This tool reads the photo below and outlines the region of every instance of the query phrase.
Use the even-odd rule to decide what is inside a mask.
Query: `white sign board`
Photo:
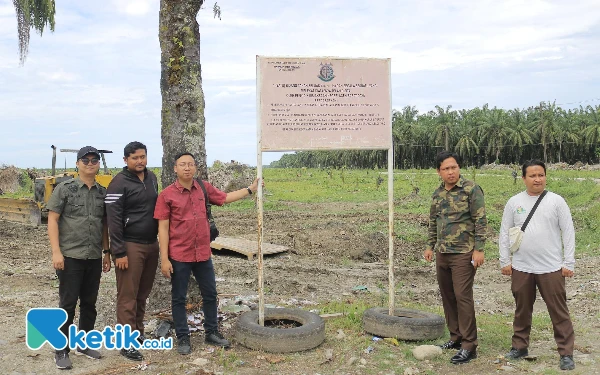
[[[388,149],[392,148],[391,113],[390,59],[347,59],[327,57],[311,58],[269,57],[257,56],[257,80],[259,141],[261,151],[329,150],[336,149]]]

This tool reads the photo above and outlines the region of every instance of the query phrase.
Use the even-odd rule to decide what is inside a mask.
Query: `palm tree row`
[[[526,160],[536,158],[552,163],[563,162],[572,164],[576,162],[591,163],[598,162],[600,154],[600,105],[565,110],[551,102],[542,102],[539,106],[522,109],[507,110],[486,105],[468,110],[452,110],[451,105],[444,108],[436,105],[435,110],[420,114],[415,107],[407,106],[400,111],[393,110],[392,126],[395,168],[433,168],[435,155],[442,150],[452,150],[460,155],[465,166],[478,166],[489,163],[520,164]],[[283,155],[281,159],[272,163],[271,167],[312,167],[385,168],[387,164],[387,151],[365,151],[345,150],[341,151],[305,151]]]

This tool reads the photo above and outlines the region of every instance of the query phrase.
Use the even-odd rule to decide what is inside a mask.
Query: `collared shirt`
[[[210,241],[210,229],[207,217],[204,194],[198,182],[194,180],[190,190],[183,187],[178,180],[166,188],[159,194],[154,213],[154,218],[158,220],[169,220],[169,247],[168,252],[171,259],[181,262],[196,262],[208,260],[211,256]],[[227,194],[214,187],[209,182],[204,181],[210,204],[224,205]]]
[[[102,257],[102,245],[103,219],[105,215],[105,206],[104,201],[107,190],[96,182],[90,188],[78,177],[63,182],[56,186],[46,206],[47,209],[60,214],[58,223],[59,231],[59,246],[63,256],[78,259],[98,259]]]
[[[474,250],[483,251],[487,225],[487,221],[485,213],[484,196],[482,189],[472,181],[464,180],[461,176],[457,184],[451,190],[446,190],[443,182],[433,194],[430,211],[427,249],[436,250],[441,253],[467,253]]]

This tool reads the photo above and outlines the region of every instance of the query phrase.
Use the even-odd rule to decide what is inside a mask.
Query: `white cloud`
[[[118,12],[133,16],[143,16],[150,12],[151,8],[158,2],[155,0],[113,0],[113,4],[115,5]]]
[[[72,82],[76,81],[78,77],[77,75],[73,73],[65,72],[65,71],[61,69],[57,71],[45,72],[41,72],[37,73],[43,78],[49,81],[68,82]]]
[[[414,105],[425,112],[437,105],[470,108],[488,102],[493,106],[523,107],[544,99],[567,103],[597,97],[595,83],[600,80],[597,46],[600,41],[600,15],[596,0],[583,0],[567,3],[562,0],[481,0],[417,1],[376,0],[358,3],[339,0],[306,3],[259,0],[229,0],[221,3],[223,20],[213,19],[211,1],[199,14],[203,87],[206,101],[207,145],[209,161],[234,159],[253,164],[256,160],[255,55],[298,56],[386,57],[392,58],[393,108]],[[89,143],[118,151],[129,141],[137,139],[149,145],[150,165],[161,165],[160,143],[160,50],[158,42],[158,13],[160,0],[113,0],[106,2],[63,0],[57,2],[56,32],[40,37],[33,33],[26,65],[19,68],[15,15],[11,0],[0,0],[0,120],[4,134],[0,160],[28,166],[44,166],[50,143],[70,148]],[[22,149],[38,149],[40,154],[24,155]],[[118,153],[108,164],[122,165]],[[24,128],[31,129],[31,135],[16,131]]]

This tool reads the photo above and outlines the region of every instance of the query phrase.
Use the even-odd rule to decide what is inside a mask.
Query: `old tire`
[[[444,332],[445,322],[443,318],[436,314],[415,310],[404,309],[398,308],[394,309],[394,316],[390,316],[388,308],[377,307],[368,309],[363,313],[363,327],[366,332],[383,337],[391,337],[403,340],[411,341],[432,340],[443,336]]]
[[[250,311],[243,314],[237,319],[235,330],[235,340],[239,343],[251,349],[260,350],[273,353],[279,353],[298,352],[315,348],[325,341],[325,322],[319,315],[306,311],[294,309],[282,308],[267,308],[264,312],[265,327],[259,324],[258,310]],[[267,322],[273,320],[287,320],[299,323],[302,326],[290,328],[275,328],[267,326]]]

